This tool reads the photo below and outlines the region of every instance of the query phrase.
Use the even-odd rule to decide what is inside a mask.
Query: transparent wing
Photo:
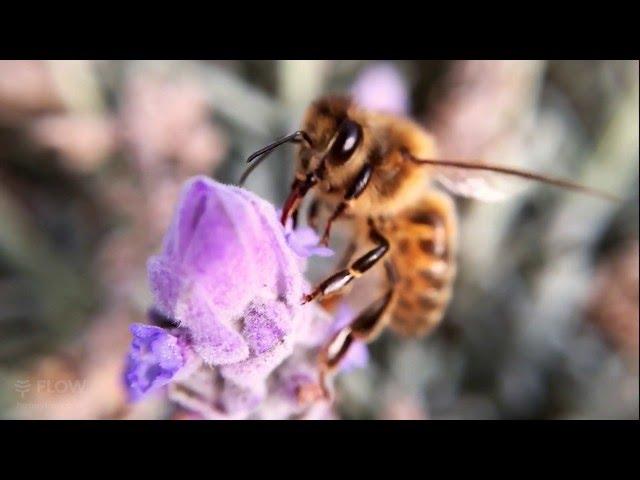
[[[474,161],[454,160],[416,159],[410,156],[411,161],[435,166],[436,178],[446,189],[455,194],[487,201],[497,201],[521,192],[525,189],[527,183],[537,182],[601,198],[609,201],[620,202],[619,198],[612,194],[564,179],[540,174],[511,167]]]
[[[527,186],[521,185],[519,186],[514,183],[525,183],[510,181],[490,172],[471,171],[453,168],[441,167],[437,167],[435,179],[438,183],[451,193],[462,197],[471,198],[487,202],[499,202],[520,193]]]

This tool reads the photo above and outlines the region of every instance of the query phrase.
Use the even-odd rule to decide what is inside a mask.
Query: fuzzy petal
[[[148,275],[156,309],[190,332],[194,349],[209,365],[221,365],[239,362],[249,357],[249,341],[257,352],[269,349],[266,331],[258,335],[255,327],[242,331],[242,325],[252,325],[251,317],[246,323],[243,317],[249,306],[257,302],[275,302],[271,312],[278,317],[269,320],[278,331],[278,340],[289,333],[291,325],[282,322],[283,310],[291,318],[298,314],[304,281],[296,252],[287,244],[284,231],[272,206],[251,193],[236,187],[221,184],[205,177],[195,177],[185,185],[170,228],[165,237],[162,252],[148,260]],[[266,327],[264,318],[260,324]]]
[[[125,382],[129,396],[132,400],[136,400],[148,393],[168,383],[185,366],[187,357],[184,346],[178,337],[171,334],[159,327],[141,324],[133,324],[130,328],[133,338],[127,361],[127,365],[125,373]]]
[[[335,253],[330,248],[318,245],[319,239],[318,235],[309,227],[302,227],[288,233],[287,233],[286,237],[289,245],[298,256],[305,258],[312,256],[329,257]]]

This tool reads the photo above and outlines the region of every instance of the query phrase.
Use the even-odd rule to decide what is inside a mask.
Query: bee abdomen
[[[427,195],[418,208],[413,209],[395,221],[392,237],[392,259],[398,275],[398,297],[392,313],[391,328],[402,334],[417,336],[426,334],[439,324],[445,312],[451,297],[456,270],[455,259],[456,229],[453,205],[449,198],[438,192],[434,192]]]
[[[391,327],[398,332],[405,335],[421,336],[428,333],[439,324],[448,306],[452,291],[452,285],[455,274],[455,266],[448,264],[445,273],[440,276],[433,276],[428,268],[421,269],[418,276],[407,275],[400,278],[398,299],[394,310],[392,314]]]

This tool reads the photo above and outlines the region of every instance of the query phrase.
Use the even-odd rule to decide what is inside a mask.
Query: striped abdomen
[[[397,300],[392,310],[390,324],[391,328],[402,334],[415,336],[424,335],[438,325],[450,300],[456,269],[455,261],[457,228],[455,207],[449,196],[436,191],[429,191],[417,206],[404,212],[390,222],[387,234],[391,245],[391,258],[397,277]]]

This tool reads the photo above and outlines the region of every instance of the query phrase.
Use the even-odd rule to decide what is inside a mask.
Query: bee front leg
[[[387,239],[380,234],[370,220],[370,238],[378,245],[357,259],[347,268],[336,273],[318,285],[311,293],[304,296],[303,303],[304,304],[317,298],[337,293],[357,277],[359,277],[381,260],[387,253],[389,249],[389,243]]]
[[[372,164],[366,163],[356,176],[354,181],[347,191],[344,197],[331,216],[328,221],[323,235],[320,244],[327,246],[331,228],[333,222],[347,210],[353,200],[357,199],[362,194],[369,183],[373,170]]]

